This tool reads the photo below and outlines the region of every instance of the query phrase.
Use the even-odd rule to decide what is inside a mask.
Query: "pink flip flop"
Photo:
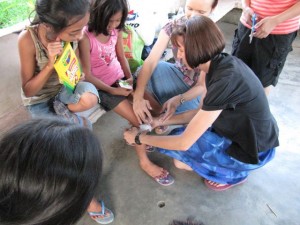
[[[205,185],[210,189],[216,191],[223,191],[231,188],[235,186],[239,185],[243,183],[248,179],[246,177],[245,179],[237,183],[233,184],[222,184],[212,181],[205,179],[204,180]]]
[[[174,178],[170,175],[168,171],[164,169],[163,168],[161,174],[155,177],[152,178],[158,183],[163,186],[168,186],[173,184],[174,182]]]

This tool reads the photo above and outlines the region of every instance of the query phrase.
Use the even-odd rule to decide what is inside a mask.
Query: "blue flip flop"
[[[108,224],[112,222],[113,222],[114,218],[114,213],[113,215],[112,211],[107,208],[106,209],[103,201],[99,201],[100,205],[101,203],[101,208],[102,208],[101,212],[88,212],[89,216],[95,221],[100,224]]]

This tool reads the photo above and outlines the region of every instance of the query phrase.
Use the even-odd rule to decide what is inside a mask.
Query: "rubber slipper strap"
[[[104,216],[105,214],[105,206],[103,201],[101,201],[102,213]]]

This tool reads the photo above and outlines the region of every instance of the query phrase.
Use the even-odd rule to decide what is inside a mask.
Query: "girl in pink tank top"
[[[139,127],[139,122],[127,97],[131,94],[133,90],[120,87],[115,83],[121,79],[125,79],[128,83],[132,84],[133,80],[127,60],[124,53],[123,47],[122,30],[124,27],[128,12],[128,8],[126,0],[96,0],[91,11],[91,17],[88,26],[85,30],[84,35],[79,44],[80,55],[83,69],[87,80],[95,85],[99,92],[100,102],[101,106],[108,110],[112,110],[127,120],[135,127]],[[142,169],[157,182],[162,185],[171,185],[174,181],[169,172],[151,162],[146,153],[146,145],[142,144],[136,144],[135,148],[138,154],[139,162]]]

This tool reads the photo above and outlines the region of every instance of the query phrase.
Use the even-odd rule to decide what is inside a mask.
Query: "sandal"
[[[163,134],[168,130],[169,126],[159,126],[154,129],[156,134],[160,134],[159,135]]]
[[[99,204],[100,202],[102,208],[101,212],[88,212],[89,216],[95,221],[100,224],[108,224],[112,222],[113,222],[114,218],[114,213],[113,215],[112,211],[107,208],[106,209],[103,201],[99,201]]]
[[[174,178],[170,175],[168,171],[164,169],[163,168],[161,174],[155,177],[152,178],[158,183],[163,186],[168,186],[173,184],[174,182]]]
[[[146,145],[146,152],[150,153],[155,151],[156,148],[155,147],[150,145]]]
[[[53,107],[56,114],[68,121],[75,123],[87,128],[92,129],[92,125],[90,121],[86,118],[75,114],[70,111],[65,104],[60,101],[56,99],[53,103]]]
[[[241,181],[234,184],[222,184],[212,181],[205,179],[204,180],[205,185],[210,189],[216,191],[223,191],[233,187],[239,185],[243,183],[248,179],[246,178],[242,180]]]
[[[155,133],[158,135],[167,135],[173,130],[180,127],[183,127],[184,125],[169,125],[164,126],[159,126],[154,129]]]

